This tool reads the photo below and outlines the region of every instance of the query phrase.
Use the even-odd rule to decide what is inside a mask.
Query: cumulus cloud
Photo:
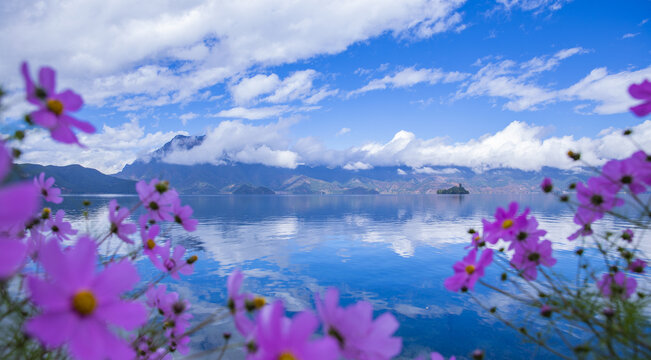
[[[341,129],[337,132],[336,136],[339,136],[344,135],[350,132],[352,130],[349,128],[345,127]]]
[[[276,74],[267,75],[259,74],[249,78],[242,79],[239,83],[230,87],[230,93],[235,103],[240,104],[245,104],[263,94],[269,93],[278,87],[281,82]]]
[[[179,117],[182,122],[183,125],[185,126],[189,120],[193,119],[199,116],[198,115],[198,114],[191,112],[183,114]]]
[[[379,79],[373,79],[366,85],[361,88],[349,92],[348,97],[375,90],[381,90],[389,88],[399,88],[410,87],[420,83],[428,83],[432,85],[440,82],[447,83],[460,81],[466,78],[468,74],[457,72],[445,72],[440,69],[435,68],[431,69],[425,68],[418,69],[410,67],[397,72],[392,75],[388,75]]]
[[[401,130],[387,143],[372,142],[342,150],[329,149],[313,137],[299,139],[293,145],[287,133],[291,123],[286,121],[257,126],[234,121],[225,121],[208,133],[204,144],[190,150],[172,153],[165,161],[183,164],[208,163],[218,164],[227,161],[239,161],[291,168],[301,164],[335,166],[340,166],[348,170],[364,170],[379,166],[410,166],[415,173],[430,174],[450,174],[457,171],[449,166],[465,166],[479,172],[494,168],[512,168],[536,171],[545,166],[568,169],[578,166],[565,155],[567,150],[580,151],[587,162],[596,165],[603,164],[607,159],[626,157],[637,149],[632,143],[624,141],[621,135],[622,130],[613,128],[605,129],[595,138],[576,138],[570,135],[549,136],[550,129],[515,121],[500,131],[463,142],[452,143],[446,138],[420,139],[413,133]],[[645,148],[651,148],[651,121],[646,121],[633,128],[633,138]]]
[[[146,133],[144,127],[140,126],[138,120],[133,119],[129,122],[124,123],[118,127],[112,127],[104,125],[102,129],[95,134],[79,134],[80,141],[88,148],[84,148],[62,144],[51,140],[49,132],[40,129],[29,131],[21,147],[24,153],[19,162],[61,166],[73,164],[79,164],[85,167],[93,168],[107,174],[119,172],[125,165],[148,153],[157,149],[177,135],[188,135],[186,131]]]
[[[501,5],[505,9],[509,11],[516,8],[526,11],[532,11],[539,12],[545,10],[556,11],[561,9],[564,4],[572,0],[496,0],[497,3]]]
[[[227,110],[223,110],[216,114],[215,117],[236,118],[252,120],[257,120],[274,117],[278,116],[289,111],[291,109],[285,105],[280,105],[277,106],[253,108],[235,107]]]
[[[388,33],[398,36],[428,37],[433,34],[458,28],[462,17],[457,11],[466,0],[349,0],[325,1],[260,0],[244,1],[216,0],[174,1],[170,0],[133,2],[128,0],[104,1],[72,0],[64,2],[49,0],[34,2],[7,0],[0,3],[0,46],[3,50],[3,60],[0,64],[0,77],[8,80],[8,88],[16,89],[21,85],[17,72],[21,60],[28,59],[35,65],[47,64],[59,69],[63,81],[87,96],[88,103],[117,106],[125,96],[140,96],[145,98],[131,106],[158,106],[164,98],[167,104],[188,101],[204,88],[224,81],[257,65],[266,66],[289,63],[323,54],[334,54],[344,51],[352,44]],[[167,67],[170,61],[178,62],[181,66]]]

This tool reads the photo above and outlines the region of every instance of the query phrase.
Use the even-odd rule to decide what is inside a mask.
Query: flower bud
[[[195,255],[192,256],[186,259],[187,264],[191,264],[195,263],[198,259],[199,258]]]
[[[572,160],[576,161],[580,160],[581,156],[581,154],[580,153],[576,153],[570,150],[570,151],[567,152],[568,158],[569,156]]]
[[[484,357],[484,353],[482,350],[478,349],[477,349],[472,352],[472,358],[475,360],[482,360]]]

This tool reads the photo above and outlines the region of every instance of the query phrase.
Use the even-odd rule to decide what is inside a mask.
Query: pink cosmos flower
[[[610,160],[602,167],[602,177],[608,181],[608,185],[609,190],[612,194],[616,194],[621,188],[626,187],[634,194],[638,194],[644,192],[646,188],[643,177],[643,168],[641,169],[638,165],[636,159],[632,158],[628,158],[623,160]]]
[[[64,200],[60,197],[61,189],[54,187],[52,187],[55,181],[55,180],[52,176],[46,180],[45,175],[42,171],[38,178],[34,177],[34,186],[36,186],[45,200],[53,203],[58,204]]]
[[[10,153],[5,146],[4,142],[0,139],[0,180],[4,179],[5,175],[6,176],[10,169],[12,164],[12,157]]]
[[[160,256],[160,261],[153,262],[154,266],[165,272],[169,273],[172,278],[176,279],[180,279],[179,274],[188,275],[193,274],[193,264],[189,264],[186,260],[183,259],[186,249],[180,245],[175,246],[171,254],[170,252],[171,248],[171,242],[167,242],[164,246],[161,246],[159,251],[156,255]]]
[[[167,292],[166,285],[162,284],[157,286],[149,288],[145,294],[147,300],[146,303],[150,308],[158,310],[159,314],[166,316],[172,313],[172,305],[178,298],[178,294],[173,292]]]
[[[484,275],[484,270],[492,261],[493,251],[490,249],[485,249],[480,256],[479,261],[476,261],[477,250],[473,248],[463,260],[454,264],[453,267],[455,274],[445,280],[444,285],[448,290],[456,292],[460,290],[464,291],[473,289],[477,280]]]
[[[471,243],[469,246],[465,247],[465,249],[472,248],[477,249],[480,247],[485,245],[485,242],[479,233],[475,232],[476,233],[471,234]]]
[[[527,243],[520,247],[516,248],[516,250],[511,261],[514,267],[521,271],[523,275],[526,279],[533,280],[537,278],[537,267],[540,265],[550,267],[556,264],[557,260],[552,257],[552,243],[548,240],[544,240],[540,242],[532,241]]]
[[[548,193],[552,191],[553,189],[553,184],[551,179],[549,178],[544,178],[540,186],[541,190],[546,193]]]
[[[151,260],[153,264],[157,267],[161,266],[160,261],[157,256],[158,253],[161,248],[157,244],[155,240],[160,233],[160,229],[159,225],[149,225],[147,219],[147,215],[142,215],[139,219],[140,231],[143,247],[143,253]],[[158,263],[160,265],[155,265]]]
[[[6,279],[15,273],[24,263],[26,258],[28,247],[22,240],[11,238],[5,238],[4,236],[0,236],[0,280]]]
[[[68,112],[73,112],[78,110],[82,107],[83,103],[82,97],[71,90],[65,90],[59,93],[55,93],[55,79],[56,73],[52,68],[46,67],[39,68],[39,84],[35,85],[30,75],[27,63],[23,62],[21,70],[26,86],[27,100],[40,108],[30,114],[31,120],[38,125],[48,129],[53,139],[60,142],[67,143],[75,143],[80,144],[75,134],[70,128],[74,127],[86,133],[95,133],[95,127],[89,123],[81,121],[69,115]]]
[[[127,236],[134,233],[137,231],[137,226],[134,224],[126,224],[122,222],[130,215],[128,209],[124,208],[120,208],[116,200],[112,199],[109,203],[109,211],[110,233],[117,236],[126,243],[133,244],[133,240],[132,240]]]
[[[588,180],[586,187],[583,183],[578,183],[576,187],[577,195],[577,199],[580,204],[575,216],[584,219],[592,219],[595,221],[603,217],[604,213],[610,210],[614,207],[623,205],[624,201],[613,194],[610,190],[611,182],[601,177],[593,177]]]
[[[316,316],[310,312],[303,312],[295,315],[292,319],[285,317],[285,311],[281,301],[277,301],[272,304],[263,308],[257,318],[255,331],[253,335],[256,351],[247,353],[247,360],[276,360],[280,359],[313,360],[336,360],[339,354],[335,340],[328,337],[312,340],[311,338],[319,324]]]
[[[647,185],[651,185],[651,156],[646,154],[644,151],[640,150],[631,155],[629,159],[634,165],[637,170],[638,175]]]
[[[75,235],[78,231],[72,228],[72,226],[69,222],[65,222],[63,219],[65,215],[65,210],[58,210],[53,218],[48,219],[45,226],[52,231],[52,235],[56,236],[60,240],[67,240],[69,239],[68,235]]]
[[[13,184],[0,188],[0,228],[13,226],[18,224],[22,225],[27,220],[36,212],[40,204],[40,200],[38,191],[30,182],[21,182],[23,183]]]
[[[143,304],[133,301],[122,300],[121,294],[131,289],[139,280],[135,266],[126,260],[108,265],[102,272],[96,272],[97,244],[88,237],[81,237],[75,245],[63,251],[56,240],[48,242],[41,253],[39,259],[49,277],[44,279],[33,276],[28,276],[28,285],[31,300],[41,309],[41,313],[28,320],[25,325],[25,331],[50,349],[67,344],[70,354],[77,359],[119,359],[134,358],[135,354],[128,344],[109,330],[113,325],[130,331],[146,323],[147,313]]]
[[[536,218],[532,216],[528,219],[524,214],[516,219],[516,227],[518,231],[515,236],[510,245],[509,248],[510,249],[525,247],[530,243],[537,243],[541,237],[542,237],[548,233],[544,230],[538,228],[539,225]]]
[[[633,230],[627,229],[622,232],[621,238],[626,241],[630,243],[632,243],[634,236]]]
[[[136,189],[141,201],[148,212],[150,218],[156,221],[175,221],[174,217],[171,215],[173,202],[178,198],[178,193],[173,189],[169,189],[167,182],[161,182],[157,179],[153,179],[148,183],[141,179],[136,185]]]
[[[645,261],[640,259],[637,259],[632,262],[629,265],[628,269],[633,272],[638,273],[644,273],[644,270],[646,266],[646,262]]]
[[[485,241],[489,243],[495,244],[498,240],[502,239],[506,241],[512,241],[520,230],[519,227],[523,222],[517,223],[518,202],[511,202],[507,211],[500,207],[496,210],[495,217],[495,221],[491,223],[484,219],[482,220],[483,224],[483,232]],[[526,209],[522,216],[526,217],[530,209]]]
[[[634,84],[630,85],[628,90],[630,95],[634,98],[645,101],[643,103],[636,106],[631,107],[630,110],[636,115],[640,117],[645,116],[651,112],[651,82],[645,79],[642,83],[638,84]]]
[[[339,306],[339,292],[335,287],[327,290],[323,303],[318,294],[315,294],[317,311],[324,325],[324,331],[338,343],[342,356],[348,359],[390,359],[401,351],[402,343],[401,338],[392,336],[400,325],[391,313],[384,313],[374,320],[372,305],[364,300],[344,308]]]
[[[176,198],[172,205],[172,212],[174,215],[174,222],[181,224],[184,229],[189,232],[195,231],[198,221],[190,218],[194,210],[189,206],[181,206],[181,202],[179,198]]]
[[[628,277],[622,272],[618,272],[614,274],[607,273],[602,276],[602,279],[597,282],[597,286],[604,297],[619,297],[627,300],[635,291],[637,284],[636,280],[630,277]]]

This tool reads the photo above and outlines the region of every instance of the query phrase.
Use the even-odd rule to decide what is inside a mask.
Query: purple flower
[[[637,286],[636,280],[630,277],[628,277],[622,272],[617,272],[616,274],[605,273],[602,277],[603,278],[596,283],[598,287],[604,297],[617,297],[627,299],[633,294]]]
[[[628,269],[633,272],[638,273],[644,273],[644,270],[646,266],[646,262],[645,261],[640,259],[637,259],[632,262],[629,265]]]
[[[540,186],[542,191],[546,193],[548,193],[552,191],[553,190],[553,186],[552,181],[550,178],[544,178]]]
[[[40,204],[39,194],[37,189],[30,182],[21,182],[23,183],[14,184],[0,188],[0,228],[13,226],[18,224],[22,225],[26,220],[36,212]]]
[[[638,175],[647,185],[651,185],[651,156],[647,155],[644,151],[641,150],[634,153],[629,159],[634,165],[637,170]]]
[[[436,352],[432,352],[430,355],[430,360],[445,360],[445,359],[441,354]],[[454,356],[452,356],[448,359],[451,360],[456,360],[456,357]]]
[[[24,242],[18,239],[6,238],[4,236],[0,236],[0,281],[6,279],[15,273],[24,263],[26,258],[28,247]]]
[[[339,306],[339,291],[335,288],[327,289],[323,303],[318,294],[315,295],[318,314],[324,324],[324,331],[338,343],[342,356],[348,359],[390,359],[401,351],[402,343],[401,338],[392,336],[400,325],[391,313],[384,313],[374,320],[372,305],[365,301],[360,301],[345,308]]]
[[[247,353],[247,360],[287,360],[291,359],[300,360],[336,360],[339,354],[335,340],[328,337],[312,340],[312,336],[319,324],[316,316],[309,312],[303,312],[296,315],[291,319],[284,316],[285,311],[281,301],[277,301],[272,304],[263,308],[257,318],[254,339],[256,351]]]
[[[511,261],[514,267],[521,271],[523,275],[526,279],[533,280],[537,278],[537,267],[540,265],[550,267],[556,264],[557,260],[552,257],[552,243],[548,240],[544,240],[540,242],[529,242],[521,247],[517,248]]]
[[[455,274],[445,280],[444,285],[448,290],[456,292],[460,290],[472,290],[477,280],[484,275],[484,270],[492,261],[493,251],[490,249],[485,249],[480,256],[479,261],[476,261],[477,250],[473,248],[463,260],[454,264],[453,267]]]
[[[122,222],[129,216],[129,210],[125,208],[120,208],[116,200],[112,199],[109,203],[109,211],[110,233],[117,236],[126,243],[133,244],[133,240],[132,240],[127,236],[134,233],[137,231],[137,226],[134,224],[126,224]]]
[[[148,212],[150,218],[156,221],[174,221],[174,217],[171,215],[173,202],[178,198],[178,193],[174,190],[169,188],[168,182],[160,181],[153,179],[148,183],[141,179],[136,185],[136,189],[141,201]]]
[[[634,236],[633,230],[627,229],[622,232],[621,238],[626,241],[630,243],[632,243]]]
[[[547,232],[544,230],[538,228],[539,225],[536,218],[532,215],[528,220],[525,213],[521,216],[516,219],[516,227],[518,231],[516,234],[509,247],[509,249],[519,248],[531,243],[537,243],[541,237],[543,237]]]
[[[75,235],[78,231],[73,229],[71,223],[63,221],[65,214],[65,210],[58,210],[54,218],[50,218],[46,223],[46,227],[50,229],[52,233],[52,235],[56,236],[59,240],[67,240],[69,239],[68,235]]]
[[[241,293],[240,291],[243,280],[244,279],[243,274],[239,269],[235,269],[227,279],[227,290],[228,296],[227,305],[232,316],[237,329],[244,337],[249,337],[252,333],[255,327],[254,322],[246,315],[246,303],[248,302],[255,305],[253,295],[246,293]],[[260,308],[265,305],[253,307]]]
[[[67,344],[72,356],[79,359],[115,359],[134,358],[135,354],[128,344],[110,331],[109,327],[116,326],[130,331],[146,323],[147,313],[143,304],[122,299],[121,294],[131,289],[139,280],[136,269],[128,260],[109,264],[103,271],[96,273],[97,247],[94,241],[87,237],[81,237],[76,245],[62,252],[57,241],[51,241],[46,244],[39,258],[48,276],[45,280],[34,276],[28,276],[28,285],[31,300],[41,309],[41,313],[28,320],[24,330],[48,348],[55,348]]]
[[[464,248],[467,248],[465,249],[472,248],[476,249],[485,245],[485,241],[484,241],[479,233],[475,233],[471,234],[471,245],[470,245]]]
[[[30,114],[31,120],[38,125],[50,130],[51,135],[54,140],[65,143],[76,143],[81,145],[71,127],[75,127],[86,133],[95,133],[95,127],[89,123],[81,121],[69,115],[68,112],[73,112],[78,110],[82,107],[83,103],[82,97],[71,90],[65,90],[59,93],[55,93],[55,79],[56,73],[52,68],[46,67],[39,68],[39,84],[36,86],[30,76],[27,63],[23,62],[21,70],[26,86],[27,100],[40,108]]]
[[[4,178],[9,171],[11,167],[12,163],[12,157],[10,153],[5,146],[4,142],[0,139],[0,180],[4,179]]]
[[[634,84],[630,85],[628,90],[630,95],[635,99],[644,100],[643,103],[636,106],[631,107],[630,110],[636,115],[640,117],[644,116],[651,113],[651,82],[645,79],[642,83],[638,84]]]
[[[517,221],[518,203],[516,202],[511,202],[507,211],[499,207],[495,214],[495,221],[491,223],[484,219],[482,220],[483,224],[483,232],[485,241],[494,244],[501,239],[508,241],[513,240],[520,229],[519,228],[523,223]],[[521,216],[526,217],[529,211],[528,208]]]
[[[160,261],[154,262],[153,263],[156,267],[165,272],[169,273],[172,278],[176,279],[180,279],[179,274],[188,275],[192,274],[194,266],[183,259],[186,249],[180,245],[175,246],[172,253],[170,253],[171,247],[171,242],[167,242],[165,245],[160,247],[160,251],[156,254],[160,257]]]
[[[637,160],[631,157],[623,160],[610,160],[602,167],[602,177],[608,181],[607,187],[614,196],[622,187],[628,187],[632,193],[637,194],[644,192],[646,188],[643,177],[644,173],[642,168],[638,167]]]
[[[181,224],[184,229],[189,232],[195,231],[198,221],[189,217],[193,214],[193,209],[189,206],[181,206],[181,202],[179,198],[176,198],[172,205],[172,212],[174,215],[174,222]]]
[[[63,200],[60,196],[61,192],[60,188],[52,187],[55,181],[56,180],[52,177],[45,179],[45,175],[42,171],[38,178],[34,177],[34,184],[38,189],[41,194],[47,202],[48,201],[57,204],[61,203]]]
[[[623,205],[624,201],[618,198],[609,190],[612,185],[610,181],[601,177],[593,177],[588,180],[586,187],[583,183],[578,183],[576,187],[577,193],[577,199],[580,205],[575,216],[575,222],[577,222],[576,216],[580,218],[578,221],[586,221],[580,219],[591,219],[595,221],[603,217],[604,213],[610,210],[614,207]]]
[[[147,299],[146,303],[150,308],[158,310],[161,315],[168,316],[172,313],[172,305],[178,298],[178,294],[173,292],[168,293],[167,290],[166,285],[162,284],[157,286],[149,288],[146,292],[145,295]]]
[[[143,253],[148,256],[154,265],[158,263],[160,264],[160,261],[157,256],[158,253],[161,248],[157,244],[155,240],[156,236],[158,236],[161,228],[157,225],[149,225],[147,219],[147,215],[142,215],[139,220],[140,229],[140,233],[143,245]],[[156,265],[158,267],[161,265]]]

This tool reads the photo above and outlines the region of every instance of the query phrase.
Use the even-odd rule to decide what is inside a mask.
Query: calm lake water
[[[507,206],[513,199],[530,208],[552,240],[561,240],[555,244],[555,257],[559,260],[558,271],[572,276],[576,268],[574,244],[563,240],[575,230],[571,211],[552,197],[543,195],[504,196],[470,195],[410,195],[400,196],[379,195],[375,196],[184,196],[182,202],[192,206],[199,225],[196,232],[188,234],[174,227],[166,231],[167,236],[199,257],[193,276],[165,282],[189,300],[197,323],[226,302],[226,276],[237,267],[245,271],[245,289],[269,298],[282,299],[290,312],[313,308],[313,294],[332,286],[339,287],[344,304],[366,299],[373,304],[377,314],[388,311],[394,314],[401,324],[397,334],[403,338],[403,357],[410,358],[427,351],[436,350],[447,356],[465,357],[476,348],[485,349],[490,359],[554,358],[548,353],[532,344],[525,344],[515,332],[498,322],[465,294],[450,293],[443,286],[443,280],[452,274],[451,266],[464,256],[470,238],[466,231],[471,227],[480,228],[482,217],[490,218],[498,206]],[[86,196],[67,196],[60,207],[66,210],[77,227],[95,234],[105,233],[107,226],[107,204],[112,197]],[[475,295],[487,306],[496,306],[503,315],[512,320],[538,323],[544,333],[545,323],[536,312],[526,309],[504,297],[485,291],[479,286]],[[220,345],[222,331],[235,331],[227,318],[193,336],[193,347],[198,351]],[[146,258],[138,263],[143,280],[153,277],[154,271]],[[84,220],[79,209],[82,199],[91,200],[89,221]],[[137,203],[137,197],[118,197],[119,205],[130,207]],[[496,284],[501,272],[493,267],[485,277]],[[623,224],[604,220],[603,225],[612,230],[624,229]],[[244,358],[239,350],[233,350],[225,357],[231,359]],[[567,337],[581,336],[570,332]]]

